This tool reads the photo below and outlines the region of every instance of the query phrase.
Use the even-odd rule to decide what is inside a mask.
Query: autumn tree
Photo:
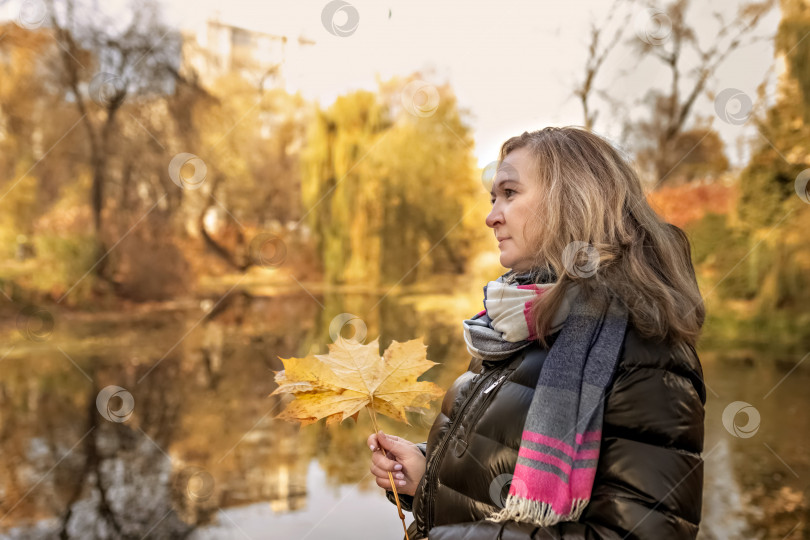
[[[365,281],[409,284],[435,273],[460,273],[478,248],[483,228],[472,208],[486,199],[472,155],[472,140],[450,88],[431,85],[414,77],[382,84],[380,92],[359,91],[338,98],[329,109],[319,111],[309,130],[303,157],[303,198],[306,221],[313,230],[325,268],[327,282]]]
[[[38,212],[55,198],[53,186],[48,180],[58,175],[40,174],[42,169],[36,169],[37,163],[56,140],[53,136],[62,137],[67,130],[54,106],[60,100],[40,84],[39,79],[44,66],[40,59],[57,46],[54,40],[42,29],[28,29],[9,22],[0,26],[0,69],[4,75],[0,79],[0,183],[0,231],[4,245],[11,246],[18,234],[28,235],[33,232],[31,226]],[[45,121],[49,116],[51,121]]]
[[[108,191],[114,182],[123,193],[127,193],[133,180],[126,167],[113,172],[116,156],[124,154],[125,139],[119,120],[125,102],[167,93],[170,89],[171,79],[168,67],[178,62],[179,54],[177,33],[161,22],[159,9],[155,1],[140,5],[133,4],[129,10],[111,15],[79,0],[48,0],[48,23],[59,43],[59,61],[55,80],[64,90],[65,99],[75,105],[86,132],[92,181],[90,197],[94,229],[98,244],[98,262],[96,273],[101,277],[110,278],[105,271],[107,246],[103,232],[103,216]]]
[[[637,150],[637,161],[647,176],[659,184],[678,174],[677,168],[690,151],[698,150],[708,155],[716,149],[717,137],[713,129],[694,125],[695,106],[699,96],[706,95],[713,98],[716,87],[710,79],[717,69],[733,52],[746,45],[764,38],[752,35],[761,20],[774,7],[774,0],[744,3],[730,20],[719,12],[712,12],[719,28],[713,36],[701,36],[693,22],[687,17],[692,0],[674,0],[661,10],[652,2],[646,2],[648,22],[637,26],[636,36],[631,40],[639,60],[650,57],[662,63],[669,75],[668,89],[650,89],[644,99],[645,108],[649,111],[646,118],[628,120],[627,128],[631,133],[632,146]],[[711,164],[710,170],[722,170],[722,161]],[[696,143],[690,147],[690,140]]]
[[[740,176],[740,196],[735,226],[750,239],[751,256],[745,260],[745,290],[758,299],[762,308],[772,309],[792,305],[798,308],[807,298],[810,254],[807,247],[806,232],[810,226],[810,205],[801,196],[802,178],[810,168],[810,130],[806,121],[810,114],[810,101],[807,90],[810,79],[810,67],[805,60],[810,57],[810,44],[805,38],[810,32],[810,6],[805,0],[781,0],[782,16],[776,39],[776,54],[783,59],[786,70],[780,76],[776,103],[762,114],[753,116],[762,137],[754,145],[752,157]]]
[[[263,89],[238,74],[226,74],[204,87],[197,81],[195,73],[187,66],[178,74],[176,91],[169,100],[170,113],[178,130],[168,149],[172,156],[184,151],[199,157],[206,170],[205,177],[195,189],[179,189],[172,195],[186,233],[203,242],[210,252],[216,255],[233,269],[243,271],[255,263],[249,255],[249,245],[256,230],[276,230],[283,224],[297,221],[301,216],[300,203],[300,179],[298,152],[303,143],[305,122],[310,108],[300,96],[292,96],[280,88]]]

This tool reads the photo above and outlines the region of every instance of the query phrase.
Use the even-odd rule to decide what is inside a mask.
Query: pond
[[[480,288],[474,286],[470,295],[443,296],[379,292],[305,292],[300,288],[263,295],[241,291],[202,300],[141,307],[114,313],[81,313],[27,310],[4,332],[0,355],[0,538],[348,538],[403,538],[402,526],[394,507],[375,484],[368,469],[370,452],[364,441],[373,430],[368,414],[327,427],[322,422],[303,427],[273,418],[283,408],[287,398],[272,395],[275,371],[283,368],[280,358],[323,352],[350,313],[354,322],[343,326],[344,337],[351,337],[351,328],[367,332],[367,342],[379,337],[382,346],[423,336],[429,359],[439,363],[422,377],[446,388],[466,369],[470,359],[463,342],[460,320],[480,310]],[[810,421],[808,412],[809,364],[801,358],[725,351],[700,351],[707,385],[703,538],[798,538],[807,533]],[[378,416],[382,429],[417,442],[425,440],[440,401],[427,416],[409,413],[410,426]]]

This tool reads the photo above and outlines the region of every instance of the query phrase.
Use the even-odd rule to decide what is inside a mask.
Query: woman
[[[464,336],[473,361],[448,391],[426,442],[418,444],[379,433],[367,439],[372,451],[371,473],[393,503],[388,471],[394,472],[401,503],[415,515],[408,532],[410,539],[649,538],[695,538],[701,518],[705,388],[695,346],[705,314],[690,257],[689,241],[679,228],[662,222],[646,201],[638,176],[620,154],[605,140],[580,128],[547,128],[508,139],[502,146],[492,190],[492,210],[486,221],[499,241],[500,263],[510,271],[484,286],[484,310],[463,322]]]

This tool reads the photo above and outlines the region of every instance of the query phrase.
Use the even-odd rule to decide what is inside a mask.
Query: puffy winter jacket
[[[537,342],[500,362],[473,362],[448,390],[426,442],[418,445],[427,457],[426,471],[413,496],[400,495],[404,509],[413,511],[414,520],[407,529],[411,540],[427,537],[431,540],[462,539],[466,540],[587,539],[607,538],[642,539],[696,538],[701,515],[703,476],[704,405],[706,398],[701,365],[694,348],[687,344],[670,345],[643,339],[629,323],[615,372],[606,391],[602,441],[590,502],[578,522],[563,522],[545,528],[509,520],[497,523],[484,519],[503,507],[515,467],[523,426],[547,350]],[[550,346],[557,339],[559,332],[549,337]],[[388,499],[394,502],[393,492],[386,491]]]

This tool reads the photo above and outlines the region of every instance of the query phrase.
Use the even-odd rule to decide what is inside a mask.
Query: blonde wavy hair
[[[647,202],[639,177],[627,160],[605,139],[582,128],[569,127],[549,127],[510,138],[500,148],[498,167],[510,152],[525,147],[531,156],[532,180],[540,183],[537,218],[529,221],[524,238],[534,239],[532,268],[553,272],[557,277],[557,284],[533,304],[530,315],[535,324],[535,334],[544,347],[548,347],[545,337],[551,328],[553,315],[565,297],[566,286],[572,283],[580,284],[582,294],[614,294],[627,306],[630,316],[630,322],[643,337],[672,343],[685,342],[695,348],[705,317],[705,309],[692,264],[689,240],[681,229],[662,220]]]

